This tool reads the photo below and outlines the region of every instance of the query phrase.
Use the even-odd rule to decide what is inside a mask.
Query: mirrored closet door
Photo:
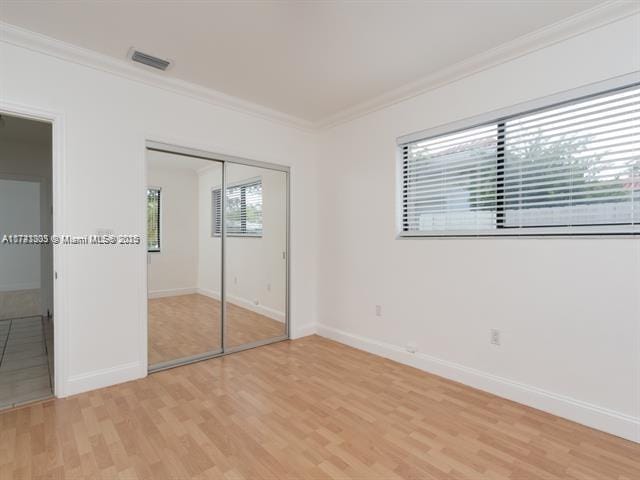
[[[288,168],[149,142],[147,153],[146,219],[147,223],[148,353],[149,371],[156,371],[274,342],[288,338]]]
[[[211,190],[222,183],[223,163],[165,152],[147,151],[147,239],[148,329],[148,363],[151,370],[164,368],[222,353],[222,312],[221,301],[222,267],[222,243],[220,235],[212,230]]]
[[[287,265],[286,257],[287,245],[287,176],[285,172],[253,166],[225,163],[227,184],[226,203],[225,284],[226,288],[225,319],[225,348],[229,350],[264,344],[274,339],[286,337]]]

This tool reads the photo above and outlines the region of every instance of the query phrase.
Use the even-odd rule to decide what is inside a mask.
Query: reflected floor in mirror
[[[186,357],[220,349],[220,301],[198,294],[185,295],[148,299],[149,338],[148,351],[150,365]],[[227,303],[227,316],[225,330],[226,347],[232,347],[284,335],[286,324],[231,303]]]

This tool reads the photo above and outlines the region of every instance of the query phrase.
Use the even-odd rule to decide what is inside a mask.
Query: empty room
[[[0,5],[0,479],[79,479],[640,480],[640,3],[636,0],[371,0],[125,1],[1,0]]]

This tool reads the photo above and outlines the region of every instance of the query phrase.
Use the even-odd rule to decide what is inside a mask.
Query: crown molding
[[[306,131],[313,131],[313,123],[308,121],[211,89],[172,77],[165,77],[160,74],[132,64],[123,59],[116,58],[74,45],[0,21],[0,41],[33,51],[115,75],[161,89],[241,113]]]
[[[309,132],[325,130],[412,98],[496,66],[633,15],[640,13],[640,4],[632,0],[612,0],[561,21],[528,34],[440,70],[415,81],[316,121],[306,120],[281,112],[211,89],[182,80],[164,76],[120,59],[105,55],[33,32],[4,22],[0,22],[0,41],[105,72],[241,113]]]
[[[640,13],[640,4],[631,0],[615,0],[604,3],[556,23],[530,33],[440,70],[423,78],[343,110],[314,123],[313,127],[318,130],[328,129],[412,98],[475,74],[585,33],[636,14]]]

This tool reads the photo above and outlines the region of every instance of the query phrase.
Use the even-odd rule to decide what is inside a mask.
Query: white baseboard
[[[40,283],[35,282],[33,283],[11,284],[0,285],[0,292],[14,292],[26,290],[37,290],[41,288]]]
[[[68,396],[117,384],[137,379],[146,376],[146,372],[143,367],[138,361],[125,364],[69,377],[62,391],[62,396]]]
[[[290,337],[292,339],[296,339],[315,334],[317,331],[317,324],[306,324],[293,328]]]
[[[501,377],[421,353],[412,354],[397,346],[352,334],[335,328],[317,325],[317,334],[362,350],[453,380],[532,407],[623,438],[640,443],[640,418],[618,412]]]
[[[284,313],[266,306],[264,305],[256,305],[253,301],[243,298],[231,295],[227,295],[227,300],[232,303],[246,309],[280,322],[285,323],[285,315]]]
[[[197,293],[217,300],[220,300],[220,292],[207,289],[199,288],[197,288]]]
[[[150,291],[148,293],[148,298],[152,299],[157,298],[169,297],[174,296],[184,295],[198,293],[198,289],[194,287],[192,288],[183,288],[162,290]]]
[[[252,301],[244,298],[231,295],[227,295],[227,301],[246,309],[280,322],[285,323],[285,313],[263,305],[257,305]],[[197,289],[197,293],[219,300],[220,298],[220,293],[216,291],[201,288]]]

